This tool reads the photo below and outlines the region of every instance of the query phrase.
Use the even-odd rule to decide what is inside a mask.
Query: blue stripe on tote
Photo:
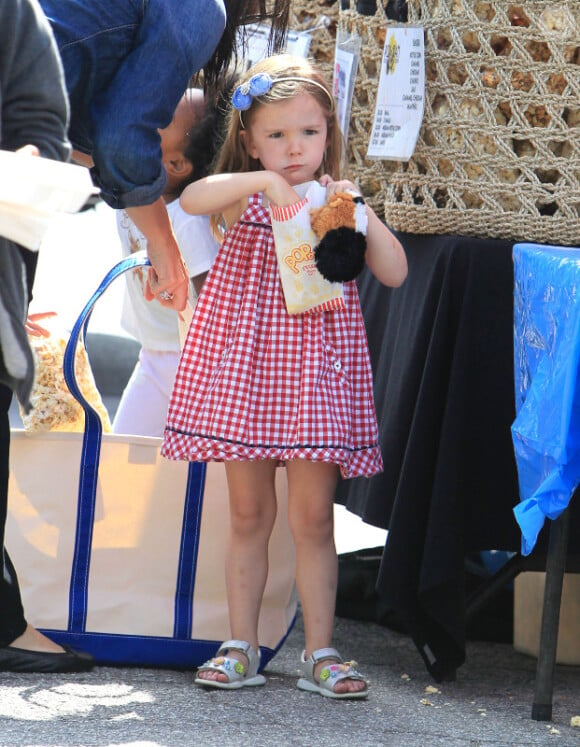
[[[174,624],[174,639],[191,639],[192,628],[193,610],[192,602],[194,590],[200,532],[206,472],[206,463],[190,462],[188,470],[188,478],[185,499],[175,601]]]
[[[69,613],[68,630],[73,631],[84,631],[86,624],[88,597],[88,582],[95,510],[102,428],[100,417],[93,412],[85,411],[86,420],[81,459],[81,466],[79,478],[78,507],[74,554],[69,595]]]
[[[98,665],[113,665],[155,667],[178,669],[193,669],[198,667],[214,655],[222,641],[205,639],[178,640],[169,637],[114,634],[102,633],[73,633],[57,630],[42,628],[42,632],[61,645],[67,645],[74,649],[86,651],[92,655]],[[275,649],[260,646],[261,659],[260,669],[264,668],[272,659],[285,641],[287,635]],[[292,629],[293,621],[289,627],[288,633]]]

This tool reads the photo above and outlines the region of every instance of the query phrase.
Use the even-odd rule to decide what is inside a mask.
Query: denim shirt
[[[62,58],[70,101],[71,117],[69,137],[75,149],[92,156],[95,166],[92,172],[94,183],[101,188],[103,199],[114,208],[133,207],[152,203],[163,194],[167,176],[163,167],[158,129],[166,127],[172,119],[174,111],[193,74],[199,71],[212,55],[225,29],[226,13],[223,0],[39,0],[52,26]]]

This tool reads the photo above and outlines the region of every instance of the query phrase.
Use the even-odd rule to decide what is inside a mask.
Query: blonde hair
[[[238,85],[242,85],[255,75],[263,72],[271,77],[273,84],[268,92],[252,99],[249,108],[240,113],[232,107],[229,113],[225,139],[216,163],[215,173],[234,173],[263,170],[260,162],[249,155],[240,133],[243,128],[251,127],[253,114],[259,106],[287,100],[305,92],[314,97],[326,117],[328,143],[324,160],[316,176],[327,173],[334,179],[340,178],[343,144],[343,140],[336,114],[336,109],[330,88],[321,73],[310,60],[287,54],[277,54],[266,58],[256,63],[239,78]]]

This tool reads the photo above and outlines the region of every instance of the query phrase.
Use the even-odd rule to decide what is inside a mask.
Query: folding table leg
[[[557,519],[551,522],[548,548],[542,619],[536,674],[535,695],[532,711],[532,719],[540,721],[548,721],[552,719],[553,680],[556,656],[562,590],[568,545],[569,507]]]

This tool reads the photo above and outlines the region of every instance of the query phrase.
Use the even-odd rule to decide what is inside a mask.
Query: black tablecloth
[[[452,673],[465,660],[465,556],[476,550],[520,550],[521,536],[511,508],[519,501],[517,474],[510,428],[515,416],[513,361],[513,271],[511,242],[460,237],[399,234],[408,256],[409,275],[401,289],[386,289],[366,270],[358,279],[375,380],[375,396],[385,471],[371,479],[359,478],[339,483],[336,500],[370,524],[389,530],[377,585],[381,608],[396,611],[412,636],[431,674],[439,681]]]

